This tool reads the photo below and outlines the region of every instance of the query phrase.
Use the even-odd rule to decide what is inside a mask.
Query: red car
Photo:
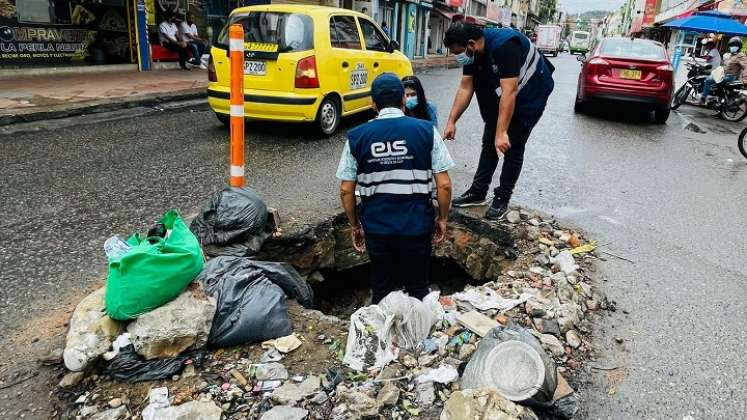
[[[578,56],[583,65],[579,77],[574,110],[580,113],[588,102],[596,101],[629,102],[638,109],[642,106],[654,111],[654,118],[657,123],[665,123],[669,116],[674,83],[673,78],[673,68],[670,63],[666,50],[661,43],[645,39],[605,38],[598,43],[588,56]]]

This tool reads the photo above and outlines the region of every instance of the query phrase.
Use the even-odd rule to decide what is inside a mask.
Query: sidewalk
[[[418,72],[416,71],[432,68],[453,68],[458,66],[456,61],[455,56],[451,55],[447,56],[441,55],[430,55],[424,58],[419,58],[412,60],[413,67],[414,71]]]
[[[24,76],[0,80],[0,126],[19,122],[55,118],[114,109],[178,99],[184,99],[204,96],[208,81],[206,70],[194,69],[190,72],[179,70],[157,70],[143,73],[130,71],[99,73],[32,76]]]
[[[56,75],[32,75],[0,79],[0,126],[23,122],[28,122],[102,112],[142,105],[152,105],[173,100],[192,99],[204,96],[208,82],[206,70],[194,69],[189,72],[178,70],[156,70],[148,72],[122,71],[99,73],[64,74]],[[419,71],[430,68],[439,69],[456,67],[454,56],[442,56],[438,55],[412,60],[414,71]]]

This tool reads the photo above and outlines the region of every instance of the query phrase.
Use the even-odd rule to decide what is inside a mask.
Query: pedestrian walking
[[[522,169],[525,146],[533,128],[541,117],[554,84],[552,77],[554,67],[521,32],[510,28],[490,29],[483,30],[462,20],[451,25],[445,35],[445,44],[463,67],[463,74],[444,132],[444,139],[455,140],[457,122],[469,105],[474,94],[477,98],[481,116],[485,124],[482,139],[482,147],[477,168],[470,189],[452,201],[455,207],[479,206],[486,203],[486,196],[501,155],[504,159],[500,177],[500,184],[494,191],[494,198],[484,217],[495,220],[504,216],[508,209],[508,204]]]
[[[372,82],[371,92],[374,108],[379,113],[377,118],[349,131],[336,175],[341,181],[341,200],[351,227],[353,246],[359,252],[368,251],[372,270],[371,283],[373,304],[401,285],[411,296],[422,299],[428,292],[432,245],[444,240],[451,197],[451,185],[448,171],[454,163],[440,135],[431,122],[404,116],[405,90],[400,78],[391,73],[383,73]],[[437,213],[434,207],[432,197],[434,186],[437,200]],[[356,208],[356,187],[361,197],[360,207]]]

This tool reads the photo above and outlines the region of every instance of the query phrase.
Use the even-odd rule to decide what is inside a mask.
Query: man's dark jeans
[[[204,53],[205,49],[205,45],[201,42],[197,41],[190,41],[187,46],[191,49],[193,57],[198,64],[201,62],[201,58]]]
[[[400,286],[404,286],[405,290],[410,296],[421,299],[429,293],[430,261],[432,246],[432,234],[416,236],[392,235],[380,235],[366,233],[365,237],[368,254],[371,261],[371,275],[372,303],[376,304],[388,294]]]
[[[171,51],[178,52],[179,56],[179,63],[182,68],[186,67],[187,53],[187,49],[177,44],[171,42],[165,41],[162,45],[167,49]]]
[[[494,190],[495,196],[506,201],[510,200],[513,191],[522,169],[526,143],[531,133],[531,128],[526,128],[518,119],[513,119],[509,125],[508,134],[511,147],[505,154],[500,177],[500,185]],[[486,196],[499,161],[495,146],[496,122],[486,122],[482,140],[482,148],[477,168],[470,191],[481,196]]]

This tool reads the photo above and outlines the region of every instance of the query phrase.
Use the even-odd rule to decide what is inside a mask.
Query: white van
[[[570,38],[570,44],[569,49],[571,54],[577,53],[584,54],[588,52],[590,48],[591,40],[591,34],[586,31],[573,31]]]

